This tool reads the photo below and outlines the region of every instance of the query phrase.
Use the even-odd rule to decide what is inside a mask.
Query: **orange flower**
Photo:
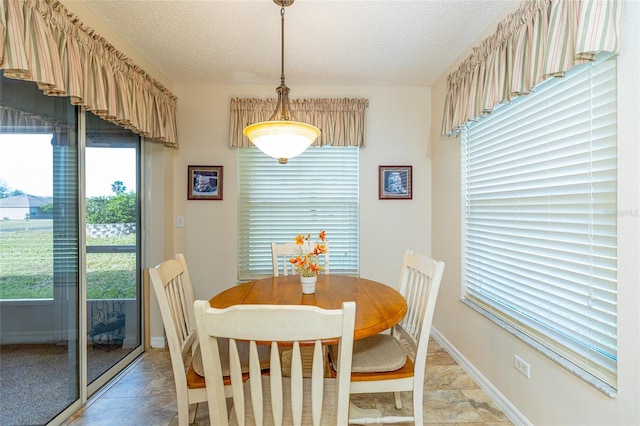
[[[292,264],[298,266],[304,264],[305,260],[301,257],[297,257],[293,258],[290,258],[289,261]]]
[[[309,277],[316,275],[324,268],[319,263],[319,256],[327,253],[326,245],[324,244],[326,235],[325,231],[321,230],[318,236],[319,240],[312,249],[310,241],[310,234],[304,235],[298,235],[294,238],[295,244],[301,246],[300,249],[301,255],[289,260],[291,264],[296,266],[300,275]]]
[[[327,250],[325,245],[323,244],[324,245],[317,244],[314,248],[312,253],[314,254],[312,255],[319,255],[327,253]]]

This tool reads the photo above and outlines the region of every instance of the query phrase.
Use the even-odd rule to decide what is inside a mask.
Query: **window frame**
[[[530,226],[525,222],[535,216],[526,217],[534,207],[530,208],[524,203],[531,203],[530,195],[526,195],[528,190],[527,185],[534,185],[526,178],[522,178],[520,183],[521,191],[513,198],[514,202],[512,206],[507,206],[504,210],[498,203],[506,201],[499,199],[502,195],[494,195],[500,191],[518,191],[511,181],[507,180],[508,173],[512,173],[510,177],[516,178],[526,173],[521,166],[512,167],[516,162],[512,159],[512,165],[506,167],[513,168],[514,172],[501,170],[504,174],[495,173],[497,166],[486,166],[486,183],[482,190],[473,188],[470,196],[470,180],[481,181],[479,175],[475,178],[469,175],[475,166],[469,162],[474,161],[478,164],[481,160],[469,160],[469,154],[470,138],[475,137],[470,133],[477,131],[480,139],[482,129],[487,132],[484,140],[501,140],[503,144],[492,156],[490,161],[503,161],[508,165],[510,160],[496,160],[495,158],[506,156],[505,151],[513,146],[504,146],[509,138],[516,138],[514,128],[529,126],[529,131],[551,134],[552,144],[554,135],[560,141],[578,139],[580,137],[565,129],[575,126],[579,127],[581,123],[573,121],[574,109],[567,108],[567,118],[558,121],[559,113],[548,109],[558,104],[563,108],[573,102],[583,102],[566,95],[575,93],[566,91],[575,88],[571,85],[582,83],[580,79],[588,73],[588,84],[587,93],[589,101],[589,110],[584,114],[590,114],[588,119],[591,125],[588,141],[581,142],[584,147],[589,146],[591,157],[586,161],[593,168],[588,171],[589,179],[584,195],[597,200],[592,203],[590,198],[584,205],[593,204],[590,208],[591,212],[581,212],[589,218],[586,223],[589,227],[587,239],[591,238],[594,241],[603,241],[604,237],[599,235],[601,226],[608,227],[607,232],[611,232],[611,223],[613,223],[613,240],[617,239],[617,222],[615,212],[617,199],[616,174],[618,164],[614,164],[613,169],[606,169],[609,181],[605,184],[613,188],[613,200],[610,193],[607,201],[597,201],[601,195],[598,191],[611,192],[611,188],[606,189],[598,188],[601,183],[596,175],[601,172],[598,167],[605,169],[604,162],[608,162],[607,167],[611,167],[611,159],[607,157],[604,161],[597,152],[602,149],[601,141],[606,137],[609,145],[613,144],[613,161],[617,163],[617,157],[615,153],[617,132],[615,115],[616,93],[616,59],[614,55],[605,55],[594,63],[583,64],[566,73],[565,77],[561,79],[555,78],[544,82],[537,86],[531,95],[520,97],[508,104],[502,105],[491,114],[473,123],[467,124],[462,131],[462,150],[461,161],[462,183],[461,199],[462,215],[462,234],[461,238],[462,258],[462,274],[461,300],[466,304],[519,338],[609,396],[615,396],[617,383],[617,319],[615,290],[617,286],[617,245],[614,241],[614,247],[597,247],[598,242],[594,243],[595,248],[592,262],[596,267],[605,263],[601,258],[606,257],[601,253],[607,250],[615,252],[609,263],[613,264],[614,271],[607,271],[611,287],[607,287],[606,291],[613,289],[613,294],[606,296],[614,300],[607,300],[607,313],[595,312],[599,307],[595,305],[599,303],[598,296],[593,297],[593,293],[588,293],[587,312],[593,312],[598,319],[584,328],[593,327],[594,333],[597,337],[593,341],[601,337],[596,334],[602,332],[600,322],[612,321],[613,325],[613,336],[609,335],[603,338],[602,347],[597,347],[598,342],[590,348],[587,337],[581,342],[571,342],[572,336],[563,332],[553,320],[546,317],[541,320],[538,315],[543,315],[535,311],[542,302],[537,302],[534,296],[525,292],[532,288],[543,287],[547,283],[537,284],[523,284],[528,280],[533,280],[531,276],[526,275],[529,271],[520,277],[520,272],[497,272],[498,268],[503,268],[511,262],[516,263],[516,257],[522,255],[521,253],[511,255],[510,249],[528,244],[536,246],[523,238],[529,238],[533,239],[534,235],[523,237],[517,234],[521,228],[523,234],[530,231],[523,228]],[[548,96],[549,105],[539,109],[536,115],[527,116],[530,120],[523,123],[523,119],[513,120],[514,111],[518,108],[525,109],[534,103],[541,103],[540,96]],[[478,225],[472,222],[480,217],[480,207],[474,207],[470,198],[478,195],[484,190],[488,201],[484,200],[476,204],[486,203],[482,208],[487,209],[487,215],[483,220],[487,223]],[[565,304],[569,297],[555,293],[556,287],[549,285],[546,297],[550,301],[547,310],[551,313],[554,309],[554,303],[560,301]],[[562,124],[564,133],[560,133],[547,124],[541,125],[537,122],[538,130],[532,130],[537,126],[529,124],[540,119],[546,115],[552,120]],[[602,291],[597,280],[604,280],[592,269],[589,276],[594,277],[595,285],[590,282],[583,286],[592,292]],[[553,197],[546,201],[550,206],[550,223],[556,218],[556,224],[548,224],[548,227],[556,226],[563,227],[562,219],[558,220],[554,215]],[[607,72],[611,74],[606,76],[608,87],[613,93],[613,98],[606,98],[606,106],[602,99],[611,95],[602,91],[603,74]],[[523,212],[518,223],[514,218],[516,214],[507,210],[511,207],[515,210],[519,202]],[[575,308],[564,305],[563,315],[579,315],[575,312],[582,308]],[[489,235],[492,231],[497,234],[508,234],[513,233],[524,240],[510,243],[506,240],[511,239],[515,241],[516,237],[509,235],[505,237]],[[499,227],[505,225],[499,221],[504,221],[514,219],[514,225],[506,226],[502,231],[498,231]],[[560,278],[547,271],[550,276],[549,282],[564,281],[564,277]],[[487,244],[482,250],[487,258],[483,261],[479,260],[480,244]],[[487,232],[487,236],[472,236],[483,227]],[[606,122],[606,127],[601,124],[612,117],[599,118],[605,114],[613,115],[613,123]],[[555,258],[551,255],[547,255],[550,259],[551,265],[562,257]],[[598,221],[603,216],[607,216],[608,223],[604,224]],[[560,179],[552,176],[547,178],[549,182],[556,182]],[[513,256],[514,260],[506,260],[504,264],[501,256],[508,257]],[[572,165],[561,166],[579,168],[582,164],[577,163]],[[554,191],[553,185],[547,183],[550,192]],[[530,312],[521,307],[531,305]],[[589,359],[585,361],[577,361],[581,356]],[[561,232],[551,229],[550,235]],[[547,172],[541,169],[537,172],[531,172],[542,174]],[[541,157],[547,153],[542,150],[538,155]],[[506,294],[507,290],[514,294],[520,291],[519,295]],[[563,245],[570,246],[573,242],[565,242]],[[526,116],[526,112],[522,112],[519,117]],[[553,90],[559,90],[561,94],[556,94]],[[610,339],[615,347],[611,348]],[[607,314],[607,320],[601,320]],[[594,307],[589,304],[594,300]],[[523,140],[527,140],[524,136],[520,135]],[[610,347],[602,349],[606,344]],[[508,123],[508,117],[513,118]],[[548,169],[554,169],[552,164]],[[552,237],[548,237],[555,244]],[[539,250],[535,246],[532,250]],[[500,295],[501,290],[505,295]],[[511,122],[516,124],[509,126]],[[613,113],[609,112],[612,107]],[[514,143],[513,148],[518,144]],[[548,252],[553,253],[549,248]],[[491,203],[495,203],[491,208]],[[499,245],[503,246],[495,249]],[[586,356],[583,352],[588,352]]]

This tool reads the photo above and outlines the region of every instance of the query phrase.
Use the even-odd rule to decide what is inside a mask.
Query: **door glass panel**
[[[45,424],[80,398],[79,297],[79,228],[78,197],[79,187],[76,108],[70,105],[68,99],[43,96],[34,83],[8,79],[0,76],[0,398],[0,424],[22,425]]]
[[[87,365],[88,383],[92,383],[119,361],[141,344],[140,309],[140,272],[138,250],[139,235],[138,178],[138,157],[139,137],[124,129],[102,120],[87,113],[87,133],[85,157],[86,201],[87,328],[88,332]]]

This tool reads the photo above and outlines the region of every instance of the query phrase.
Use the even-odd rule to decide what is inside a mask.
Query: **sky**
[[[52,195],[52,149],[50,143],[51,135],[13,135],[0,134],[0,181],[8,185],[10,191],[15,190],[20,190],[27,194],[46,197]],[[135,150],[130,148],[87,148],[86,153],[86,187],[87,197],[106,195],[112,195],[111,184],[115,181],[119,180],[123,182],[127,191],[136,189],[135,168]]]

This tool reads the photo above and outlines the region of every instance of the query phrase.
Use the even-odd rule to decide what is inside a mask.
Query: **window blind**
[[[564,77],[550,80],[540,85],[534,92],[496,110],[488,116],[468,126],[463,132],[463,298],[506,322],[593,376],[614,388],[617,384],[617,310],[616,306],[617,262],[616,59],[611,58],[576,67]]]
[[[357,147],[328,147],[309,148],[299,156],[289,160],[287,164],[281,164],[254,148],[238,149],[239,192],[238,197],[238,278],[242,280],[267,276],[273,273],[270,242],[293,242],[295,235],[310,234],[313,242],[323,228],[330,248],[329,259],[331,273],[359,275],[359,152]]]

